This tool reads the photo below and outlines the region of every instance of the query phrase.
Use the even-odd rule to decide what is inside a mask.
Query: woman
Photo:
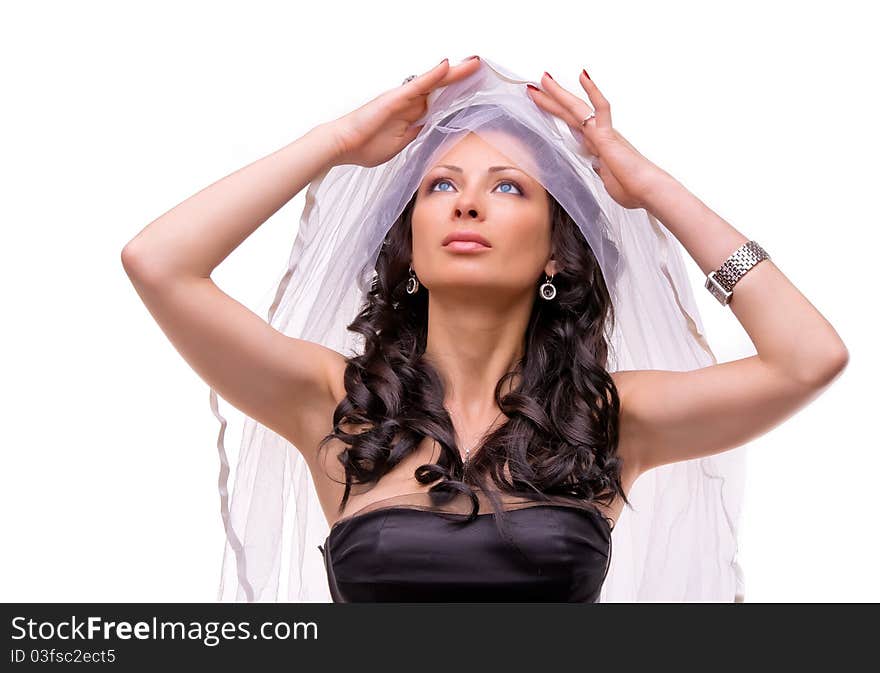
[[[646,368],[610,371],[605,334],[616,310],[615,245],[582,224],[602,217],[573,216],[581,200],[558,201],[558,169],[545,170],[546,157],[529,145],[530,136],[503,127],[467,134],[430,155],[413,194],[383,239],[366,305],[349,328],[365,337],[363,353],[346,358],[335,349],[280,333],[219,290],[209,278],[213,269],[254,230],[307,184],[337,166],[379,167],[391,161],[419,135],[429,98],[443,87],[453,90],[484,66],[476,56],[452,68],[447,61],[207,188],[148,225],[123,251],[123,265],[148,308],[189,364],[226,400],[301,451],[330,531],[322,551],[333,600],[536,600],[595,601],[603,585],[610,557],[611,531],[638,476],[656,468],[720,454],[764,433],[814,398],[844,368],[848,354],[837,333],[767,258],[755,258],[732,292],[718,288],[758,349],[755,356],[686,371]],[[590,157],[607,195],[622,209],[642,209],[661,221],[708,275],[736,252],[754,250],[742,235],[641,154],[612,127],[609,105],[584,70],[579,79],[594,109],[544,75],[541,88],[523,87],[534,106],[568,124]],[[239,578],[263,574],[239,556]],[[492,118],[495,108],[474,103],[467,112]]]

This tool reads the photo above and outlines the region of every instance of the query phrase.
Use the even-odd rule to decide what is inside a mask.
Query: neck
[[[429,300],[427,340],[425,354],[427,360],[436,368],[444,383],[446,408],[465,424],[487,423],[499,411],[494,394],[497,383],[504,374],[512,370],[524,354],[524,337],[533,302],[521,300],[515,304],[490,305],[472,301],[447,301],[433,293]],[[516,385],[516,378],[511,378],[500,391],[502,396]]]

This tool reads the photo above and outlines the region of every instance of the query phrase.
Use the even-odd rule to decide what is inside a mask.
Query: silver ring
[[[418,76],[416,75],[410,75],[403,80],[402,85],[405,84],[414,79]]]
[[[581,123],[582,126],[586,126],[587,122],[592,118],[596,116],[594,110],[589,116],[584,119]]]

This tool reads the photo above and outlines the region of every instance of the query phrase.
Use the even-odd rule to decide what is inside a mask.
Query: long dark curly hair
[[[577,225],[549,192],[552,254],[560,269],[553,278],[558,293],[552,302],[537,297],[543,277],[535,280],[535,300],[526,331],[524,355],[495,385],[495,401],[507,420],[486,436],[465,469],[456,441],[452,420],[444,404],[444,386],[440,375],[424,355],[427,337],[428,292],[423,286],[412,296],[405,291],[412,252],[411,218],[416,198],[412,198],[388,232],[377,259],[372,286],[357,317],[347,328],[364,336],[363,354],[348,358],[343,381],[347,395],[334,410],[333,431],[321,440],[319,451],[334,437],[347,445],[337,456],[346,474],[346,488],[338,512],[343,512],[353,485],[375,483],[430,436],[441,448],[439,461],[418,466],[414,476],[420,484],[434,484],[428,492],[440,500],[464,493],[475,503],[468,520],[475,518],[479,506],[473,485],[487,493],[498,516],[501,509],[489,481],[501,493],[533,493],[536,500],[557,494],[588,503],[609,503],[619,494],[628,505],[621,481],[622,460],[617,456],[619,409],[618,392],[606,368],[608,352],[606,332],[614,323],[614,309],[599,264]],[[519,373],[518,384],[502,397],[506,381]],[[355,434],[344,430],[343,424],[360,428]]]

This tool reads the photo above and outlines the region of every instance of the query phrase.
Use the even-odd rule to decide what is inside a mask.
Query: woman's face
[[[472,296],[474,291],[492,293],[485,296],[501,298],[534,291],[543,271],[555,272],[554,262],[548,262],[551,252],[551,234],[548,195],[544,187],[498,149],[517,140],[493,131],[490,144],[472,132],[457,143],[430,168],[419,186],[412,215],[413,269],[421,284],[432,292],[457,293],[463,297]],[[468,251],[444,242],[448,235],[465,231],[478,233],[490,246]],[[512,167],[498,170],[498,166]]]

